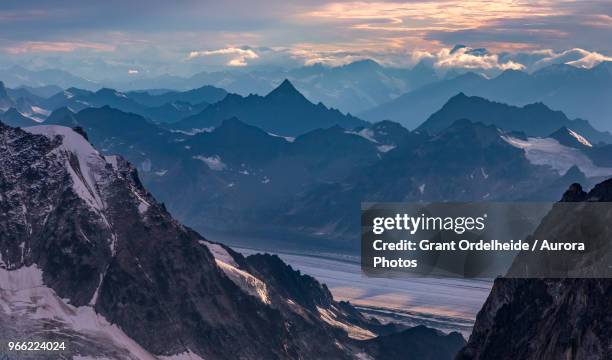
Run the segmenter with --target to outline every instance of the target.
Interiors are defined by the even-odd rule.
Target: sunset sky
[[[337,65],[363,58],[371,58],[388,65],[410,66],[423,59],[430,59],[440,66],[476,62],[504,68],[522,68],[543,59],[565,59],[587,65],[612,57],[612,2],[583,0],[499,1],[420,0],[403,2],[389,1],[257,1],[230,0],[222,1],[81,1],[3,1],[0,5],[0,48],[3,54],[0,64],[4,66],[17,63],[32,67],[58,67],[83,73],[95,68],[102,73],[122,72],[129,75],[170,73],[187,74],[204,69],[243,68],[268,66],[289,67],[320,62],[330,65]],[[464,53],[462,58],[451,57],[448,52],[456,43],[489,50],[488,58],[472,59]]]

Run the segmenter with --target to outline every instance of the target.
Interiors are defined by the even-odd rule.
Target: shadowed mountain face
[[[581,181],[591,184],[612,171],[605,161],[610,153],[608,147],[597,146],[576,148],[556,138],[528,138],[523,135],[503,132],[494,126],[465,120],[456,122],[434,136],[409,131],[396,123],[386,121],[348,131],[338,126],[312,131],[296,138],[279,137],[236,119],[225,120],[218,127],[192,135],[163,129],[134,114],[128,114],[107,107],[98,109],[87,109],[75,114],[65,109],[54,112],[48,122],[69,126],[81,126],[95,145],[105,153],[123,155],[136,165],[147,187],[182,221],[201,231],[238,238],[261,237],[270,242],[282,241],[283,246],[334,248],[350,248],[359,234],[359,210],[361,201],[426,201],[551,200],[572,182]],[[586,138],[574,131],[574,142]],[[291,244],[284,238],[291,233]]]
[[[14,106],[14,102],[13,101],[9,95],[6,88],[5,87],[4,83],[0,81],[0,111],[5,111]]]
[[[158,107],[170,103],[185,103],[193,105],[197,105],[203,103],[214,103],[223,99],[227,94],[226,90],[212,86],[202,86],[202,87],[181,92],[177,91],[167,91],[157,94],[152,94],[147,91],[134,91],[126,93],[127,96],[137,102],[143,105],[153,107]]]
[[[461,360],[476,359],[584,359],[612,359],[612,321],[609,315],[612,310],[612,306],[609,300],[612,296],[612,281],[607,279],[505,279],[496,279],[492,292],[478,315],[474,329],[467,346],[463,349],[457,358]],[[577,184],[572,185],[563,196],[562,202],[612,202],[612,180],[607,180],[597,185],[587,193]],[[564,223],[568,233],[584,226],[580,219],[573,216],[573,212],[567,212],[564,217],[558,218],[551,216],[546,217],[534,235],[549,233]]]
[[[5,112],[0,114],[0,121],[11,126],[20,127],[33,126],[39,124],[33,120],[22,115],[18,110],[12,107]]]
[[[387,119],[399,122],[410,129],[417,127],[452,97],[461,92],[473,96],[480,96],[492,100],[519,106],[541,102],[554,109],[563,111],[569,118],[579,118],[588,120],[595,128],[608,131],[612,130],[609,120],[612,116],[612,106],[607,99],[612,97],[612,62],[604,62],[591,69],[578,68],[568,65],[552,65],[530,74],[518,71],[509,70],[492,79],[487,79],[475,74],[465,74],[452,79],[433,83],[407,93],[385,104],[359,114],[362,118],[372,121]]]
[[[458,334],[445,335],[434,331],[418,336],[403,333],[404,342],[382,340],[374,346],[363,340],[376,338],[375,332],[381,325],[362,316],[349,304],[336,302],[323,284],[292,269],[275,256],[257,255],[245,258],[226,247],[206,240],[195,232],[179,223],[144,189],[134,168],[119,156],[102,156],[82,136],[68,128],[54,125],[31,127],[25,131],[0,124],[0,196],[0,269],[2,309],[0,313],[3,334],[10,336],[45,332],[46,339],[70,343],[67,356],[101,356],[114,359],[151,360],[178,354],[196,359],[226,359],[247,358],[284,359],[307,358],[346,359],[358,357],[385,358],[384,354],[405,352],[422,341],[435,345],[429,358],[447,360],[464,343],[457,341]]]
[[[282,84],[265,96],[251,95],[244,97],[237,95],[229,95],[223,100],[208,107],[198,114],[173,124],[172,128],[187,131],[216,127],[224,120],[235,117],[246,123],[260,128],[271,133],[286,136],[296,136],[318,128],[325,128],[338,125],[346,129],[351,129],[361,126],[366,126],[368,123],[349,115],[345,115],[337,110],[328,108],[321,103],[315,105],[302,96],[289,81],[285,80]]]
[[[541,103],[530,104],[523,107],[517,107],[491,101],[478,97],[465,95],[460,93],[449,100],[441,109],[430,116],[417,130],[434,134],[444,129],[458,119],[468,119],[486,124],[491,124],[507,131],[520,131],[529,136],[545,137],[562,127],[566,127],[584,135],[596,143],[601,141],[608,143],[612,142],[612,134],[595,130],[586,120],[570,120],[560,111],[554,111]]]

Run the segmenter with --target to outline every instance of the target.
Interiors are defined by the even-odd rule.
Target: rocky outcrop
[[[593,359],[612,359],[612,302],[612,281],[607,279],[521,279],[499,278],[495,282],[490,295],[477,317],[473,332],[466,346],[456,358],[460,360],[495,359],[564,359],[570,360]],[[612,201],[612,180],[608,180],[596,185],[589,193],[585,192],[579,184],[572,184],[563,196],[562,202],[594,202],[603,203]],[[554,209],[535,232],[546,232],[559,227],[559,218],[552,219],[561,214]],[[584,225],[584,218],[574,216],[573,212],[567,212],[561,222],[566,221],[565,231],[572,231]],[[589,241],[599,241],[599,238],[610,239],[602,229]]]

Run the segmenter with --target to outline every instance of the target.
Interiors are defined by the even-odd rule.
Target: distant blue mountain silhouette
[[[529,136],[546,137],[560,128],[565,127],[578,132],[594,142],[601,142],[612,143],[612,133],[596,131],[587,121],[579,119],[571,120],[561,111],[553,111],[541,102],[518,107],[492,101],[476,96],[466,96],[463,92],[453,97],[439,110],[430,116],[417,130],[434,134],[439,132],[451,125],[455,121],[461,119],[468,119],[486,124],[491,124],[507,131],[520,131]]]
[[[351,129],[361,126],[367,126],[368,123],[349,114],[346,115],[335,109],[331,109],[320,103],[315,105],[303,96],[289,81],[285,80],[275,89],[265,96],[251,95],[244,97],[233,94],[227,95],[223,100],[209,106],[200,113],[182,120],[172,125],[172,128],[187,131],[206,128],[216,127],[224,120],[235,117],[248,124],[259,127],[264,130],[275,134],[287,136],[296,136],[320,128],[325,128],[337,125],[346,129]]]
[[[399,122],[410,129],[417,127],[444,104],[453,96],[461,92],[468,95],[481,96],[491,100],[519,106],[537,102],[541,102],[554,109],[563,111],[569,118],[580,118],[588,120],[596,129],[612,131],[612,100],[612,62],[603,62],[591,69],[585,69],[563,64],[549,66],[530,74],[521,71],[507,70],[495,78],[489,79],[473,73],[469,73],[447,80],[436,82],[406,93],[391,101],[367,111],[358,114],[361,118],[371,121],[377,121],[387,119]]]

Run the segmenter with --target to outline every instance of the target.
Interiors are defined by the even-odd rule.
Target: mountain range
[[[136,91],[123,93],[110,88],[104,88],[94,92],[76,88],[70,88],[45,98],[30,93],[24,88],[8,91],[0,81],[0,110],[7,114],[1,115],[7,123],[16,126],[27,126],[44,121],[51,112],[63,108],[76,112],[88,108],[109,106],[129,113],[137,114],[155,123],[167,123],[167,128],[189,133],[201,131],[217,126],[224,120],[234,117],[238,117],[246,122],[260,127],[272,133],[293,136],[312,130],[337,125],[350,129],[369,124],[364,121],[321,104],[312,104],[286,79],[275,89],[265,96],[251,95],[247,97],[228,93],[223,89],[207,86],[182,92],[174,91]]]
[[[20,66],[0,70],[0,79],[4,79],[9,87],[29,86],[35,88],[52,85],[67,89],[72,87],[95,91],[107,87],[119,89],[123,92],[146,89],[168,89],[178,91],[184,91],[208,85],[224,88],[230,92],[246,96],[250,94],[266,94],[274,89],[285,79],[292,81],[300,91],[313,102],[321,102],[345,112],[359,112],[391,100],[401,94],[439,79],[434,69],[423,64],[419,64],[411,69],[403,69],[384,66],[372,60],[367,59],[340,66],[329,67],[318,64],[304,66],[287,70],[267,70],[261,69],[248,72],[235,71],[200,72],[188,77],[165,75],[153,77],[129,76],[122,80],[94,82],[62,71],[53,69],[32,71]]]
[[[44,332],[47,341],[64,341],[67,347],[62,356],[81,358],[90,356],[132,360],[265,358],[270,359],[325,358],[341,359],[358,358],[386,359],[389,354],[410,354],[411,349],[418,349],[410,358],[450,359],[465,342],[457,332],[447,335],[422,327],[407,329],[365,318],[348,303],[335,301],[326,287],[310,277],[295,271],[275,256],[260,254],[244,257],[227,247],[207,239],[172,218],[165,208],[142,186],[136,168],[119,156],[102,155],[78,132],[66,127],[51,125],[30,127],[25,131],[0,124],[0,194],[2,198],[0,217],[0,276],[4,290],[0,293],[2,333],[10,338],[35,338]]]
[[[351,130],[336,126],[310,131],[296,137],[281,137],[234,117],[224,120],[217,126],[195,132],[166,129],[139,116],[107,107],[85,109],[75,114],[66,109],[56,111],[48,118],[47,123],[83,127],[92,142],[105,153],[123,155],[137,166],[146,185],[178,219],[202,232],[237,238],[260,237],[271,243],[280,241],[280,246],[289,247],[350,248],[359,232],[358,215],[361,201],[460,201],[553,200],[568,184],[578,181],[591,184],[612,173],[612,165],[608,160],[612,146],[597,143],[567,126],[567,117],[552,116],[547,126],[558,129],[545,136],[527,135],[523,132],[499,129],[506,123],[518,125],[512,129],[530,131],[530,122],[514,123],[514,117],[495,111],[488,125],[466,119],[454,121],[436,134],[408,130],[397,123],[386,121]],[[474,106],[474,114],[504,105],[466,97]],[[521,108],[520,113],[527,118],[540,111],[540,106]],[[456,108],[448,105],[444,113]],[[458,112],[457,119],[463,119],[463,114]]]
[[[289,79],[310,101],[322,103],[373,122],[387,119],[399,122],[410,129],[415,128],[453,96],[461,92],[517,106],[541,102],[554,109],[563,111],[568,117],[588,120],[598,129],[612,131],[607,122],[612,112],[607,100],[611,96],[611,62],[603,62],[591,68],[582,68],[564,64],[553,64],[529,73],[516,70],[507,70],[497,75],[481,69],[474,72],[454,71],[440,73],[429,64],[422,62],[410,69],[393,68],[381,65],[371,60],[361,60],[342,66],[330,67],[317,64],[286,70],[270,70],[203,72],[187,77],[166,75],[150,78],[140,76],[128,77],[123,81],[116,81],[95,83],[58,70],[30,71],[20,66],[0,71],[0,77],[11,87],[28,86],[34,88],[57,86],[66,89],[73,87],[94,91],[107,87],[118,89],[122,92],[150,89],[161,92],[172,90],[184,91],[208,85],[212,85],[243,96],[254,94],[264,95],[276,88],[285,79]],[[47,94],[49,90],[38,90]]]
[[[262,237],[267,242],[282,242],[282,246],[326,247],[347,250],[357,235],[359,202],[368,201],[550,200],[571,182],[580,181],[588,185],[612,173],[610,133],[595,130],[586,120],[569,120],[563,113],[539,104],[517,107],[462,94],[453,97],[415,131],[410,131],[398,123],[386,121],[371,124],[322,105],[311,103],[287,80],[266,96],[225,94],[223,90],[207,87],[186,92],[118,92],[107,88],[94,92],[73,88],[45,100],[58,108],[45,119],[25,116],[13,107],[0,116],[0,120],[14,126],[26,127],[43,123],[83,128],[94,145],[106,154],[120,154],[136,165],[146,186],[167,205],[172,214],[198,231],[237,238]],[[166,101],[198,102],[204,96],[223,99],[205,107],[199,114],[171,123],[159,123],[140,113],[172,104]],[[12,105],[29,104],[24,98],[14,101],[6,90],[4,98]],[[75,113],[71,107],[58,107],[65,103],[86,108]],[[100,107],[85,107],[85,99],[99,105],[111,103]],[[291,233],[292,245],[284,238]]]
[[[112,89],[104,88],[94,92],[73,88],[60,92],[41,102],[40,106],[50,110],[55,110],[61,107],[66,107],[76,111],[91,107],[110,106],[124,111],[135,113],[150,119],[155,122],[175,122],[183,118],[197,113],[208,106],[211,102],[215,102],[227,95],[224,90],[206,86],[201,88],[183,92],[170,92],[154,95],[144,92],[123,93]]]
[[[46,86],[56,86],[64,89],[72,87],[77,87],[90,90],[98,90],[101,86],[95,82],[83,78],[62,70],[54,69],[33,70],[27,69],[25,67],[16,65],[5,69],[0,69],[0,78],[10,87],[16,88],[21,86],[34,87],[36,88]]]
[[[365,59],[339,66],[326,66],[319,64],[308,65],[287,70],[276,69],[270,70],[260,69],[249,71],[200,72],[188,77],[170,76],[166,75],[152,78],[133,78],[126,82],[116,81],[107,85],[126,90],[159,88],[160,86],[173,89],[184,90],[208,84],[223,88],[230,92],[246,96],[253,94],[265,95],[275,88],[287,78],[310,100],[316,103],[321,102],[345,112],[357,113],[391,100],[401,94],[440,79],[433,68],[421,63],[412,68],[395,68],[382,65],[371,59]]]
[[[603,62],[591,69],[581,68],[563,64],[552,65],[531,73],[513,70],[508,70],[495,77],[490,79],[475,73],[468,73],[429,84],[408,92],[387,103],[378,106],[357,115],[369,121],[376,121],[387,119],[399,122],[410,129],[416,128],[452,97],[461,92],[468,95],[484,97],[490,100],[520,106],[540,102],[556,110],[561,110],[570,118],[586,119],[595,127],[601,130],[612,131],[609,120],[612,116],[612,106],[607,99],[612,98],[612,62]]]
[[[447,101],[442,108],[434,113],[423,123],[417,127],[417,131],[426,132],[434,134],[444,129],[458,119],[468,119],[486,124],[491,124],[508,131],[518,131],[530,136],[546,137],[562,127],[572,129],[584,135],[594,142],[612,143],[612,134],[594,129],[589,122],[581,119],[570,120],[563,112],[552,110],[542,103],[529,104],[522,107],[511,106],[503,103],[495,102],[476,96],[466,96],[462,92]]]

